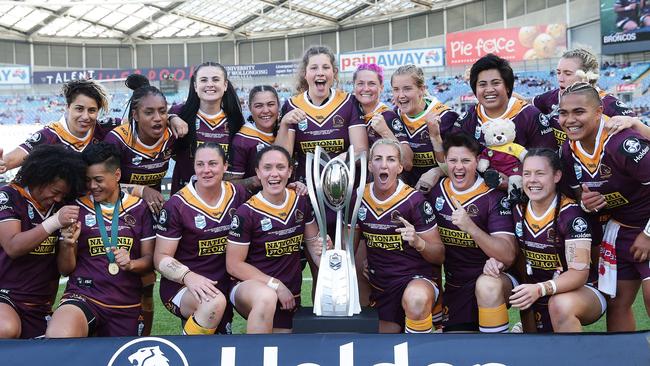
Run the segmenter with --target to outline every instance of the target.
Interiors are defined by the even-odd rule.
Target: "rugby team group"
[[[354,237],[361,303],[377,309],[380,332],[509,332],[508,306],[519,309],[524,332],[578,332],[607,313],[607,331],[628,331],[636,329],[632,305],[640,288],[650,317],[650,129],[619,100],[597,87],[599,65],[594,55],[583,49],[567,50],[557,64],[557,88],[528,100],[514,91],[515,76],[509,62],[490,53],[474,63],[465,76],[479,102],[461,116],[427,90],[423,70],[413,65],[399,67],[386,81],[381,66],[359,63],[353,77],[353,94],[339,89],[335,56],[327,47],[315,46],[306,50],[299,67],[295,95],[282,104],[274,87],[262,85],[250,89],[250,117],[245,121],[235,88],[222,65],[208,61],[194,68],[186,101],[170,108],[163,93],[140,74],[129,75],[125,83],[132,91],[125,119],[105,117],[110,99],[102,85],[92,80],[72,80],[62,86],[67,112],[13,150],[1,152],[0,173],[20,167],[15,179],[0,190],[0,338],[135,336],[151,333],[155,276],[160,273],[160,297],[166,309],[182,320],[184,334],[230,334],[234,309],[246,319],[246,333],[291,333],[294,312],[301,304],[302,269],[308,265],[316,281],[323,244],[305,185],[307,155],[320,145],[331,157],[367,153],[368,171],[356,227],[344,227],[345,235]],[[160,192],[171,158],[175,160],[169,198]],[[335,233],[335,213],[327,208],[328,246]],[[61,275],[69,278],[59,304],[54,304]],[[392,91],[392,106],[380,101],[386,82]]]

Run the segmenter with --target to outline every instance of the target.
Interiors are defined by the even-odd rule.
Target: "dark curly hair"
[[[79,154],[67,149],[62,145],[42,145],[38,146],[28,155],[13,182],[20,186],[29,188],[42,187],[50,184],[59,179],[64,181],[70,190],[65,197],[65,201],[70,201],[84,194],[86,189],[85,179],[86,177],[86,165]]]
[[[116,145],[104,142],[98,142],[100,143],[93,144],[87,147],[82,153],[82,160],[89,166],[102,163],[105,164],[106,168],[111,171],[117,170],[120,166],[121,156],[120,151]]]

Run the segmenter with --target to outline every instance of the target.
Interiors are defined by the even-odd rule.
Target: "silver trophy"
[[[349,147],[347,155],[347,162],[340,157],[330,158],[320,146],[316,146],[314,153],[307,153],[306,181],[310,199],[319,228],[323,246],[314,301],[314,314],[318,316],[352,316],[361,312],[357,279],[354,260],[353,235],[343,235],[344,228],[349,226],[351,232],[356,225],[358,211],[361,203],[366,179],[367,167],[366,152],[355,157],[353,145]],[[336,212],[336,229],[334,241],[334,249],[327,250],[327,227],[325,205]],[[357,160],[360,160],[360,181],[355,202],[351,202],[354,188]],[[345,240],[345,249],[341,248]]]

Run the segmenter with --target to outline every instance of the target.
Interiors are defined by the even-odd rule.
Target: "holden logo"
[[[633,137],[626,139],[623,144],[623,149],[627,152],[631,154],[634,154],[641,150],[641,145],[638,139]]]
[[[172,342],[162,338],[154,337],[145,337],[132,340],[126,343],[115,352],[107,365],[110,366],[124,365],[139,366],[160,366],[179,365],[188,366],[189,364],[181,349]]]

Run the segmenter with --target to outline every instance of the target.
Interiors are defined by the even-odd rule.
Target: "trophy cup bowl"
[[[334,159],[327,164],[322,174],[322,185],[324,194],[330,207],[335,210],[340,210],[345,203],[347,191],[349,183],[349,176],[348,169],[344,162],[338,159]]]

